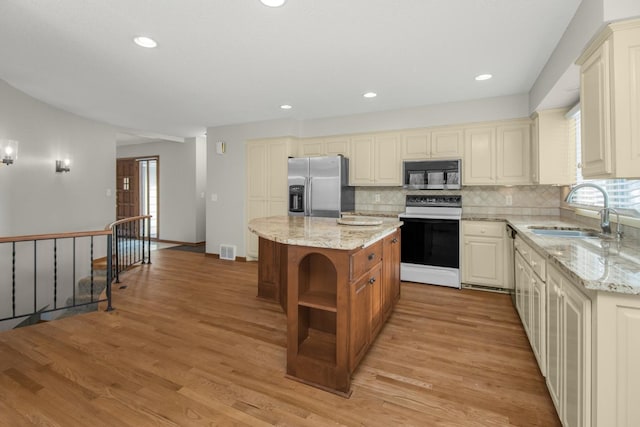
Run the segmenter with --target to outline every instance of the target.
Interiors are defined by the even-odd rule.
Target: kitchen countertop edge
[[[530,231],[529,227],[536,226],[561,228],[572,227],[588,228],[582,224],[557,216],[540,216],[496,215],[484,215],[473,214],[462,216],[463,221],[498,221],[508,223],[523,240],[537,252],[585,289],[591,291],[602,291],[620,294],[640,295],[640,282],[624,280],[620,277],[640,277],[640,258],[635,259],[630,255],[640,253],[640,243],[632,239],[623,239],[619,243],[614,239],[610,241],[605,241],[607,245],[614,244],[618,246],[616,254],[607,253],[608,249],[587,244],[581,239],[562,237],[558,238],[537,236]],[[607,277],[603,280],[586,278],[588,274],[588,264],[581,266],[572,264],[570,253],[580,252],[584,255],[590,256],[606,266],[611,266],[619,277],[612,280]],[[603,245],[602,240],[597,243]]]

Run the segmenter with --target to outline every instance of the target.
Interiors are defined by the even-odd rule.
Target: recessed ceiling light
[[[285,105],[281,105],[280,108],[284,110],[288,110],[292,109],[292,106],[287,104],[283,104]]]
[[[368,98],[375,98],[377,95],[377,93],[373,92],[368,92],[363,94],[363,97]]]
[[[493,76],[490,74],[481,74],[475,77],[476,82],[477,81],[482,81],[491,79]]]
[[[278,7],[282,6],[285,2],[287,0],[260,0],[265,6],[272,7]]]
[[[157,47],[157,42],[154,40],[148,37],[144,36],[138,36],[134,38],[134,42],[139,46],[146,48],[153,48]]]

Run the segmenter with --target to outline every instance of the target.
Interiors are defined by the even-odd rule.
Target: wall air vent
[[[223,260],[231,260],[235,261],[236,255],[236,246],[234,245],[229,245],[222,244],[220,247],[219,254],[219,258]]]

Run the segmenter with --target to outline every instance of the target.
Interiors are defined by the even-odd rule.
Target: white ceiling
[[[281,8],[266,8],[257,0],[1,0],[0,5],[0,78],[26,93],[62,109],[128,129],[180,137],[202,135],[206,127],[282,118],[308,119],[396,109],[529,92],[582,0],[290,0]],[[141,49],[131,42],[134,35],[152,36],[160,45],[154,50]],[[476,83],[474,75],[492,72],[494,79]],[[378,98],[363,99],[363,92],[376,91]],[[293,104],[293,110],[280,110],[280,104]]]

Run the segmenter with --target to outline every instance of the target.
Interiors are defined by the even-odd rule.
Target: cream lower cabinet
[[[276,139],[254,140],[246,142],[245,150],[247,173],[246,199],[247,207],[247,222],[254,218],[278,215],[286,215],[288,210],[288,191],[287,187],[288,171],[288,157],[294,155],[295,141],[291,138],[274,138]],[[246,254],[248,259],[258,259],[258,237],[245,228]]]
[[[515,282],[516,308],[519,314],[542,375],[546,375],[546,331],[545,327],[546,321],[546,261],[517,235],[514,243],[515,253]]]
[[[592,390],[591,355],[591,300],[585,295],[563,274],[550,265],[547,271],[547,294],[546,298],[547,312],[546,320],[547,354],[548,366],[546,380],[549,391],[560,418],[565,427],[606,426],[621,426],[616,423],[591,424],[591,394]],[[607,390],[607,394],[613,391]]]
[[[593,300],[595,317],[592,361],[593,365],[593,384],[598,386],[594,390],[593,398],[595,405],[592,411],[592,426],[602,427],[606,426],[629,427],[640,425],[640,296],[598,292]]]
[[[506,251],[506,223],[502,222],[480,221],[462,221],[463,239],[463,251],[462,282],[468,284],[487,286],[506,289],[513,287],[506,261],[509,255]]]

